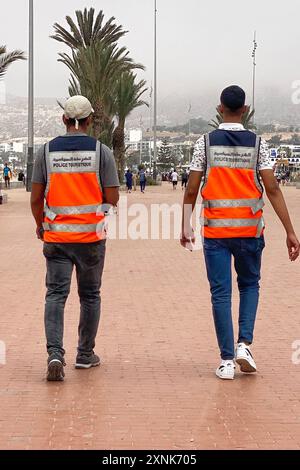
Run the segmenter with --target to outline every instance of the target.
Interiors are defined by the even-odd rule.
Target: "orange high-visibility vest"
[[[261,139],[250,131],[230,131],[219,129],[205,136],[207,164],[204,183],[201,191],[203,199],[202,226],[203,226],[202,235],[207,238],[219,238],[260,237],[263,233],[265,226],[263,216],[263,188],[259,180],[258,171],[258,159]]]
[[[69,135],[58,138],[46,145],[45,156],[47,171],[47,185],[45,195],[46,202],[44,222],[43,227],[45,231],[43,240],[48,243],[94,243],[105,238],[104,221],[105,217],[101,206],[103,202],[103,194],[101,186],[100,170],[101,150],[101,144],[88,136],[73,135],[69,141],[60,139],[68,139]]]

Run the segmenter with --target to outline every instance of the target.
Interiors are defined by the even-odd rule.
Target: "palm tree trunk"
[[[119,177],[121,182],[123,181],[124,174],[125,168],[125,150],[126,152],[125,143],[125,121],[119,121],[118,125],[115,129],[113,135],[113,145],[114,155],[117,167]]]
[[[94,114],[92,126],[92,136],[96,138],[96,139],[100,139],[100,137],[103,131],[111,126],[112,122],[111,118],[105,113],[105,109],[103,103],[99,100],[97,100],[94,104]]]
[[[94,114],[92,126],[92,135],[97,139],[99,139],[101,134],[103,130],[104,112],[103,106],[101,102],[97,100],[94,104]]]

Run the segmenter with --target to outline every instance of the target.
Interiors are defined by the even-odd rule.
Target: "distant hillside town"
[[[158,115],[158,153],[160,157],[166,150],[175,165],[186,165],[191,161],[194,144],[200,136],[212,130],[209,120],[201,116],[194,117],[200,106],[195,107],[190,114],[183,112],[181,116],[181,123],[175,124],[180,111],[169,102],[168,107],[165,101],[161,109],[162,113]],[[0,103],[0,166],[7,162],[14,168],[25,168],[27,145],[27,99],[8,96],[6,100]],[[287,124],[288,114],[294,112],[298,113],[298,107],[288,105],[288,110],[282,113],[282,120],[262,121],[261,115],[256,117],[256,131],[269,142],[271,154],[274,164],[284,156],[292,166],[298,165],[300,168],[300,127],[296,123],[295,117]],[[144,114],[133,113],[127,124],[125,144],[126,148],[127,166],[135,166],[142,163],[151,165],[153,154],[153,139],[151,127],[151,109]],[[36,99],[35,108],[35,153],[46,142],[58,135],[64,133],[64,127],[62,121],[62,110],[57,101],[65,102],[64,100],[46,99]],[[216,112],[214,108],[209,109],[204,106],[206,116],[211,115],[212,120]]]

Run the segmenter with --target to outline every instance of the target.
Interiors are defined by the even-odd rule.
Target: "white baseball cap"
[[[89,117],[94,111],[90,102],[86,97],[80,95],[76,95],[68,99],[65,104],[64,110],[64,114],[67,119],[74,119],[77,121]]]

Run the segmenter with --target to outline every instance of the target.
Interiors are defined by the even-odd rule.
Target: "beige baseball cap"
[[[77,121],[89,117],[94,111],[90,102],[86,97],[80,95],[76,95],[68,99],[65,104],[64,110],[64,114],[67,119],[74,119]]]

